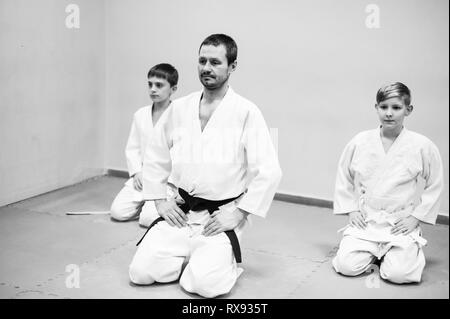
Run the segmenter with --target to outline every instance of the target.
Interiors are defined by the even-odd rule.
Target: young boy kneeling
[[[404,118],[410,115],[413,109],[410,91],[404,84],[398,82],[382,87],[377,93],[375,106],[381,125],[376,129],[359,133],[346,145],[339,163],[335,189],[334,214],[349,214],[349,225],[344,228],[343,238],[336,256],[332,262],[334,269],[343,275],[352,276],[358,275],[366,271],[376,259],[381,260],[380,273],[382,278],[395,283],[419,282],[426,262],[422,248],[427,242],[421,235],[420,223],[435,224],[438,212],[440,199],[443,188],[443,165],[438,149],[433,142],[424,136],[406,129],[403,125]],[[419,177],[423,178],[425,184],[419,200],[415,200],[417,195]]]
[[[154,104],[140,108],[135,112],[132,125],[125,152],[130,179],[126,183],[114,200],[110,210],[112,218],[119,221],[125,221],[139,217],[139,224],[143,226],[149,226],[153,221],[159,217],[153,201],[144,201],[142,191],[143,186],[142,177],[143,160],[145,149],[148,139],[160,129],[167,116],[167,111],[171,103],[170,97],[177,90],[178,72],[171,64],[162,63],[152,67],[148,73],[149,94]],[[171,189],[167,188],[168,196],[171,196]]]

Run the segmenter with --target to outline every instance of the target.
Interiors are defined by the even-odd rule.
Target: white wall
[[[154,1],[150,0],[79,0],[75,1],[57,0],[26,1],[0,0],[0,175],[0,205],[15,201],[76,182],[97,174],[105,168],[126,169],[124,150],[133,112],[140,107],[149,103],[146,84],[146,73],[152,65],[165,61],[175,65],[181,74],[178,97],[201,88],[197,77],[196,66],[198,47],[207,35],[218,32],[229,33],[239,45],[238,70],[233,74],[231,83],[237,92],[257,103],[270,126],[279,130],[279,155],[284,174],[279,192],[332,200],[336,165],[343,146],[356,132],[378,126],[373,108],[375,93],[384,82],[402,81],[412,89],[415,110],[407,122],[408,127],[431,138],[439,146],[445,164],[446,188],[442,211],[448,215],[448,177],[449,167],[448,132],[449,79],[448,74],[448,0],[376,0],[380,9],[381,29],[367,29],[365,6],[373,1],[351,0],[263,0],[189,0]],[[65,8],[68,3],[77,3],[81,10],[81,29],[71,31],[64,26]]]
[[[78,182],[85,179],[102,173],[104,169],[104,156],[105,60],[104,1],[76,0],[80,8],[80,29],[67,29],[65,23],[66,16],[65,7],[74,1],[48,0],[33,1],[25,0],[0,0],[0,189],[0,206]]]
[[[448,215],[448,174],[449,170],[448,127],[449,84],[448,63],[448,0],[376,0],[380,9],[380,29],[368,29],[365,24],[367,14],[365,8],[371,1],[345,0],[341,1],[327,0],[290,1],[270,0],[235,0],[221,1],[215,0],[129,1],[111,0],[106,3],[107,105],[107,123],[106,166],[112,168],[127,169],[123,149],[125,145],[133,112],[149,102],[146,89],[146,71],[153,65],[164,61],[174,64],[181,74],[177,97],[201,88],[196,73],[197,50],[202,40],[211,33],[224,32],[234,37],[239,46],[238,69],[230,80],[235,90],[255,102],[261,108],[270,127],[279,128],[279,155],[284,174],[279,191],[287,193],[326,199],[332,199],[336,166],[341,151],[348,140],[359,131],[376,127],[379,123],[373,107],[376,92],[383,83],[402,80],[412,91],[415,109],[406,126],[431,138],[440,148],[445,165],[446,187],[442,211]]]

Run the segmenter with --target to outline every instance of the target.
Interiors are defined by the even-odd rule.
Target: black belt
[[[198,211],[207,210],[211,214],[215,211],[221,206],[231,202],[237,199],[240,195],[234,198],[227,199],[218,201],[209,200],[198,197],[191,196],[187,192],[180,188],[179,187],[178,191],[180,195],[183,199],[184,203],[179,206],[182,211],[187,214],[190,210],[193,211]],[[237,263],[242,263],[241,252],[240,247],[238,239],[234,230],[229,230],[224,232],[226,234],[230,241],[235,258]],[[143,236],[138,242],[135,246],[138,246],[151,228],[161,221],[164,221],[165,218],[159,217],[149,226],[147,230]]]

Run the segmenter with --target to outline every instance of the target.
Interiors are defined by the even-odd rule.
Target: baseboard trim
[[[129,178],[129,175],[127,171],[114,169],[107,169],[107,173],[105,173],[109,176],[124,178]]]
[[[444,215],[438,214],[436,222],[437,224],[446,225],[448,226],[449,224],[449,217],[448,215]]]
[[[329,200],[320,199],[289,194],[281,193],[276,193],[274,199],[279,201],[293,203],[303,205],[319,207],[333,209],[333,202]],[[107,169],[107,175],[116,177],[125,178],[129,178],[128,172],[123,170],[113,169]],[[435,223],[445,225],[449,225],[449,216],[445,215],[439,214]]]
[[[313,206],[327,208],[333,209],[333,202],[328,200],[314,198],[301,196],[282,193],[276,193],[274,199],[280,201],[298,204],[310,206]]]

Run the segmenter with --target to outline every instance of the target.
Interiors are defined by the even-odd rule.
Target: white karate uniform
[[[360,211],[366,214],[367,227],[363,230],[351,225],[341,229],[343,236],[338,252],[332,263],[336,271],[345,275],[354,276],[365,272],[376,258],[381,259],[380,276],[385,279],[397,283],[420,282],[423,269],[425,265],[425,259],[422,248],[427,242],[422,236],[420,226],[408,235],[392,235],[391,230],[398,218],[412,215],[421,221],[435,225],[444,184],[442,162],[438,149],[428,138],[404,128],[386,154],[381,139],[380,128],[359,133],[347,144],[340,159],[335,186],[334,214],[347,214],[354,211]],[[424,179],[424,188],[419,198],[418,194],[419,178]]]
[[[143,226],[149,226],[155,219],[159,217],[153,201],[144,201],[143,195],[142,191],[138,191],[134,187],[133,175],[142,171],[144,155],[149,136],[150,136],[163,125],[162,124],[167,118],[168,109],[164,111],[154,128],[152,118],[152,104],[141,108],[134,113],[133,120],[125,151],[128,169],[130,178],[126,181],[125,185],[114,199],[110,210],[112,218],[119,221],[124,221],[139,218],[139,223]],[[167,189],[167,197],[172,194],[169,186]]]
[[[222,200],[243,195],[236,200],[219,209],[233,211],[238,207],[254,215],[265,217],[272,201],[281,177],[281,171],[268,128],[260,111],[254,104],[237,94],[229,87],[227,93],[210,118],[202,133],[199,115],[199,108],[202,92],[196,92],[173,102],[170,117],[158,138],[153,138],[149,141],[144,162],[144,198],[151,199],[164,198],[166,185],[170,172],[174,186],[183,189],[192,196],[199,197],[210,200]],[[237,266],[228,237],[223,233],[208,237],[200,235],[210,217],[208,211],[192,212],[188,214],[188,226],[183,228],[171,227],[164,220],[151,229],[140,245],[131,263],[129,271],[131,281],[137,284],[151,284],[155,282],[165,282],[177,280],[182,272],[179,284],[186,290],[208,298],[228,293],[234,285],[241,271]],[[245,219],[235,230],[237,237],[241,240],[242,233],[249,220]],[[187,265],[183,273],[181,266],[187,261]]]

